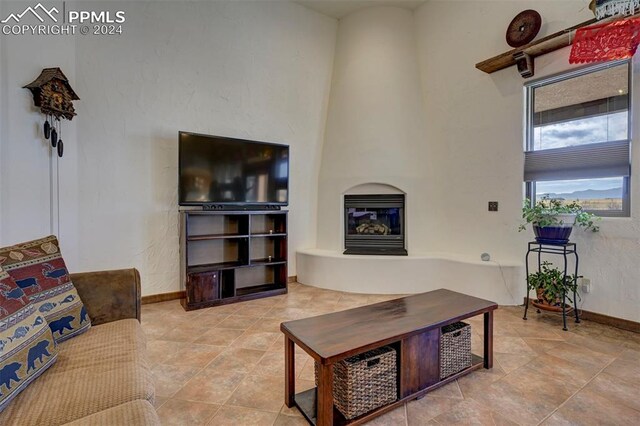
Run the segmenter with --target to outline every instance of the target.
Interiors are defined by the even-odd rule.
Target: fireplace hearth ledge
[[[398,256],[372,255],[345,255],[337,251],[313,248],[298,250],[296,254],[297,276],[300,283],[326,289],[355,293],[376,294],[412,294],[443,288],[493,300],[500,304],[509,305],[518,305],[524,296],[524,290],[520,284],[524,277],[524,264],[520,262],[486,262],[463,255],[436,252]]]

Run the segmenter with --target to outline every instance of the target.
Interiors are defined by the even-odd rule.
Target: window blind
[[[540,181],[578,179],[600,178],[630,175],[630,143],[626,140],[621,141],[608,142],[552,149],[525,152],[524,181]]]
[[[629,106],[628,95],[623,95],[596,100],[558,108],[533,113],[533,126],[540,126],[561,123],[569,121],[577,120],[612,114],[619,112],[628,111]]]

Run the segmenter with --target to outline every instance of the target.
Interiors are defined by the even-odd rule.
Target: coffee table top
[[[493,302],[445,289],[432,291],[338,312],[281,323],[281,331],[322,363],[332,363],[342,358],[384,345],[421,332],[498,308],[497,304]]]

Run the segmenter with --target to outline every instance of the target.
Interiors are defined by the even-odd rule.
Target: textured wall
[[[407,194],[408,246],[410,253],[428,249],[434,241],[428,228],[437,226],[438,209],[429,203],[437,190],[436,167],[428,147],[424,142],[424,115],[420,89],[420,79],[412,12],[400,8],[374,7],[355,12],[339,22],[333,77],[322,157],[319,188],[318,249],[343,250],[342,206],[344,193],[358,185],[373,183],[392,185]]]
[[[315,244],[316,193],[319,159],[332,67],[336,21],[290,2],[101,2],[79,3],[79,8],[125,10],[127,19],[122,36],[31,38],[7,38],[1,54],[2,84],[9,88],[8,97],[2,96],[2,178],[0,184],[2,219],[0,242],[8,244],[49,233],[49,199],[48,154],[36,135],[42,120],[31,109],[27,91],[19,87],[29,82],[42,67],[61,65],[82,99],[72,126],[77,126],[77,135],[69,135],[60,188],[68,194],[61,206],[60,240],[72,271],[133,267],[141,270],[144,295],[178,291],[177,131],[182,130],[291,144],[290,245],[291,259],[290,274],[295,274],[295,248]]]
[[[81,190],[80,232],[87,236],[80,264],[86,269],[135,265],[142,271],[145,295],[173,291],[178,289],[177,130],[286,143],[291,145],[290,251],[315,241],[315,192],[308,190],[317,186],[318,156],[321,142],[335,36],[335,21],[292,3],[248,2],[152,3],[127,5],[127,34],[116,40],[105,38],[99,40],[77,39],[77,71],[85,97],[84,115],[78,126],[83,162],[78,166],[83,179]],[[291,262],[289,274],[295,274],[295,262]]]
[[[514,15],[531,5],[542,14],[544,22],[540,37],[592,18],[585,1],[544,1],[528,2],[492,1],[430,1],[417,10],[415,16],[427,122],[427,144],[437,146],[439,161],[447,165],[441,179],[448,187],[441,203],[447,221],[443,224],[449,237],[441,241],[442,251],[474,255],[486,250],[498,261],[513,262],[522,261],[526,252],[526,241],[532,239],[532,231],[517,233],[522,196],[523,144],[523,81],[514,67],[489,75],[474,69],[475,63],[507,50],[503,30]],[[640,253],[640,204],[636,201],[640,193],[640,147],[633,145],[632,218],[604,219],[599,234],[585,233],[575,229],[571,239],[577,242],[581,256],[580,273],[592,279],[592,293],[581,296],[584,309],[640,322],[640,293],[638,260]],[[567,70],[569,47],[535,60],[536,78]],[[486,212],[488,200],[500,201],[500,211],[495,213]],[[634,108],[634,134],[638,134],[638,108]],[[639,105],[637,89],[632,105]]]
[[[58,163],[55,156],[50,162],[50,146],[42,137],[43,116],[34,105],[30,92],[22,87],[35,79],[45,67],[59,66],[70,80],[75,82],[75,46],[73,39],[53,36],[11,36],[1,35],[0,40],[0,245],[6,245],[44,236],[58,231],[58,225],[67,235],[62,244],[65,256],[73,264],[77,264],[77,189],[75,176],[77,159],[76,138],[76,120],[62,122],[62,136],[68,149],[64,158]],[[58,164],[61,181],[65,183],[60,186],[60,201],[66,212],[58,222],[56,201],[52,216],[51,206],[51,189],[57,200],[56,178],[52,189],[50,173],[55,177]],[[25,2],[1,2],[0,15],[2,20],[9,13],[25,8]]]

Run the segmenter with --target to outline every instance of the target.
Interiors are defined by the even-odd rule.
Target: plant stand
[[[579,259],[575,242],[555,245],[549,244],[545,244],[534,241],[528,243],[528,250],[526,255],[525,262],[527,281],[527,286],[525,308],[523,319],[527,321],[527,312],[530,300],[529,293],[529,255],[532,253],[537,253],[538,263],[538,271],[540,271],[542,263],[541,258],[541,253],[560,255],[564,257],[564,280],[566,283],[567,277],[567,261],[568,255],[574,255],[575,259],[575,276],[578,277],[578,271]],[[556,311],[562,311],[563,323],[563,330],[568,331],[566,316],[568,311],[566,301],[567,298],[566,291],[562,291],[562,305],[560,309],[552,307],[554,309],[546,309],[538,303],[534,305],[537,309],[537,313],[540,313],[540,309]],[[573,310],[575,314],[575,322],[580,323],[579,313],[577,307],[577,292],[574,288],[573,295]]]

